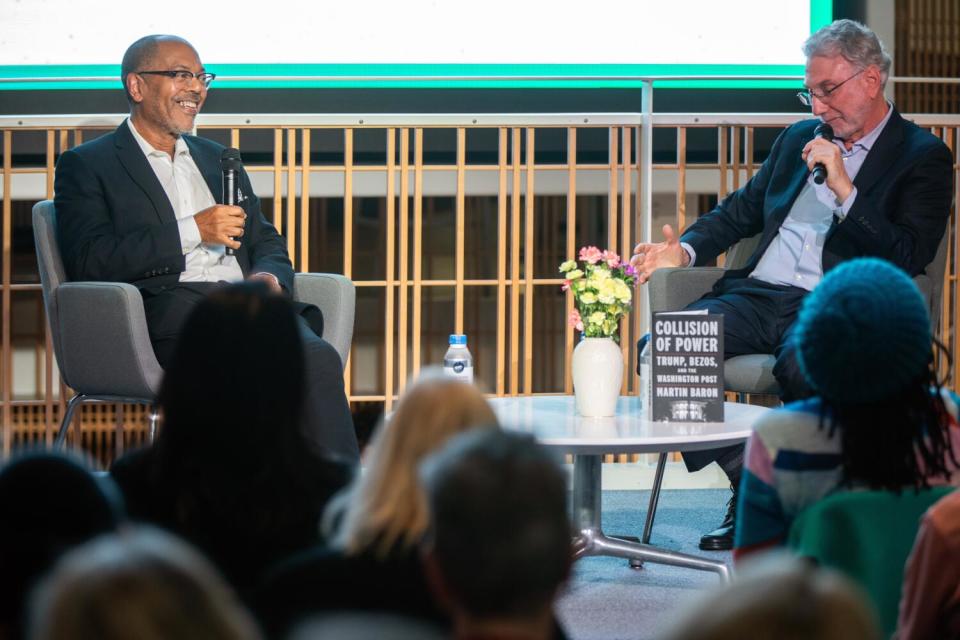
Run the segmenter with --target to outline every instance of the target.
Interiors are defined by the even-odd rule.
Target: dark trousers
[[[807,291],[797,287],[771,284],[751,278],[722,279],[711,292],[688,306],[687,310],[703,310],[724,315],[724,358],[750,354],[773,354],[776,360],[773,373],[781,388],[781,398],[785,403],[813,395],[800,370],[791,337],[798,311]],[[723,448],[683,453],[683,459],[689,471],[696,471],[721,458],[728,458],[745,445],[735,445]]]
[[[306,369],[305,374],[307,388],[304,394],[303,427],[305,434],[325,451],[350,461],[359,461],[359,450],[352,418],[343,385],[342,363],[337,351],[310,327],[322,327],[322,323],[309,315],[318,311],[313,306],[298,317],[298,324],[304,348]],[[193,308],[207,295],[222,284],[218,283],[183,283],[159,292],[143,292],[145,312],[151,340],[159,363],[164,369],[171,362],[179,333]]]

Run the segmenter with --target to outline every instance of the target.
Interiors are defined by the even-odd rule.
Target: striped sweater
[[[794,519],[802,510],[840,487],[842,477],[840,432],[836,431],[831,438],[828,422],[820,429],[821,400],[815,398],[789,404],[767,414],[758,422],[748,442],[738,501],[734,556],[738,558],[754,550],[782,544]],[[951,420],[951,442],[956,456],[960,459],[960,426],[958,422],[958,397],[945,389],[943,395]],[[951,484],[959,484],[960,474],[954,473]],[[943,484],[943,478],[930,479],[931,484]]]

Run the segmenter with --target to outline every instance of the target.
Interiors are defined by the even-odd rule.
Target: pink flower
[[[579,259],[583,260],[592,265],[595,264],[601,260],[603,256],[602,252],[595,246],[582,247],[579,254]]]
[[[607,264],[611,269],[616,268],[620,265],[620,256],[616,253],[612,251],[606,250],[602,254],[602,258]]]
[[[580,331],[584,331],[584,326],[580,315],[577,309],[573,309],[570,313],[568,320],[568,325]]]
[[[561,288],[564,292],[569,290],[570,289],[571,281],[569,280],[564,280],[564,282]]]

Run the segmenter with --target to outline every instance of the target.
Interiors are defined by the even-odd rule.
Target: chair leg
[[[159,410],[157,405],[150,405],[150,413],[148,419],[148,437],[151,444],[154,442],[156,436],[159,419]]]
[[[57,449],[62,447],[65,441],[68,429],[71,423],[74,412],[85,400],[86,396],[82,394],[76,394],[71,398],[67,404],[57,437],[52,448]]]

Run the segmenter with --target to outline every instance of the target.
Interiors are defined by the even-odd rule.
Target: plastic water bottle
[[[641,417],[646,420],[650,420],[652,413],[652,342],[650,334],[646,334],[641,340],[641,349],[639,359],[639,368],[641,396],[640,404]]]
[[[446,375],[468,383],[473,383],[473,363],[472,356],[467,347],[467,336],[460,334],[451,334],[449,338],[449,347],[444,357],[443,369]]]

